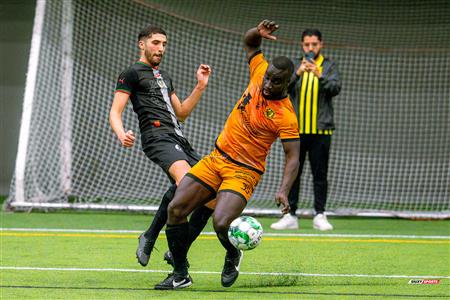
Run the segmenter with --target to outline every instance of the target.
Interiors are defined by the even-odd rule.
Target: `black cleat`
[[[228,256],[228,252],[227,252],[221,277],[221,283],[223,287],[230,287],[236,280],[239,274],[239,271],[240,265],[242,261],[243,255],[243,251],[239,249],[239,255],[233,258],[234,257],[230,258]]]
[[[151,253],[153,249],[155,242],[156,241],[148,239],[144,236],[144,232],[139,236],[138,241],[138,247],[136,251],[136,258],[137,258],[140,265],[145,267],[148,263],[150,258]]]
[[[180,289],[188,287],[193,283],[192,279],[190,275],[182,276],[172,273],[167,276],[167,278],[155,286],[154,290],[167,290]]]
[[[171,250],[167,250],[164,254],[164,261],[168,262],[166,263],[172,266],[173,268],[174,266],[173,256],[172,253],[169,251]]]
[[[169,251],[171,250],[167,250],[164,254],[164,261],[168,262],[166,263],[172,266],[173,268],[174,266],[173,256],[172,253]],[[186,260],[186,265],[188,269],[190,266],[188,260]]]

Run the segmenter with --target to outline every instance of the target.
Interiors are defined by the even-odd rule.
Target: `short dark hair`
[[[160,27],[155,25],[148,25],[140,31],[138,37],[138,41],[140,41],[143,39],[151,37],[152,34],[162,34],[166,36],[167,36],[166,32]]]
[[[293,73],[295,68],[293,63],[288,57],[284,56],[277,56],[279,57],[275,57],[272,61],[272,64],[278,69],[283,70],[287,70],[290,77]]]
[[[320,40],[318,41],[322,41],[322,36],[321,32],[317,29],[305,29],[302,34],[302,42],[304,41],[304,37],[307,36],[318,36],[316,37]]]

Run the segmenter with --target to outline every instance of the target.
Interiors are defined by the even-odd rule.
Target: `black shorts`
[[[147,157],[162,168],[172,182],[174,182],[169,173],[169,168],[174,162],[185,159],[192,168],[202,157],[193,149],[188,140],[175,134],[168,133],[160,135],[149,137],[142,140],[143,150]]]

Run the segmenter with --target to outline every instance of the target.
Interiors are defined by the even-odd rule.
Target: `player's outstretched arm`
[[[282,211],[284,214],[289,212],[288,194],[297,175],[299,166],[300,145],[300,141],[290,141],[288,142],[283,142],[283,147],[285,154],[285,165],[284,172],[281,185],[279,190],[276,195],[275,202],[276,200],[277,205],[282,205]]]
[[[278,29],[280,26],[273,21],[268,20],[264,20],[259,23],[257,27],[252,28],[247,31],[244,36],[244,48],[247,55],[247,59],[250,59],[256,52],[260,50],[260,46],[261,44],[262,38],[273,40],[276,40],[276,37],[271,34]]]
[[[191,113],[200,100],[202,95],[208,84],[210,73],[211,75],[211,66],[203,64],[199,66],[196,74],[197,80],[197,84],[194,88],[191,94],[182,102],[180,100],[174,92],[171,96],[171,102],[177,117],[180,121],[184,121]]]
[[[122,114],[125,107],[129,98],[128,94],[120,92],[116,92],[114,97],[112,106],[110,112],[109,119],[111,127],[124,147],[133,147],[135,139],[134,133],[130,130],[125,132],[123,125],[122,118]]]

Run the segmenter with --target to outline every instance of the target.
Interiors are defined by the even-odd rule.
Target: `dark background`
[[[14,170],[15,160],[17,149],[23,98],[25,88],[26,74],[31,41],[34,13],[36,2],[35,0],[2,0],[0,3],[0,67],[1,71],[0,76],[0,195],[7,195],[9,192],[9,187]]]

